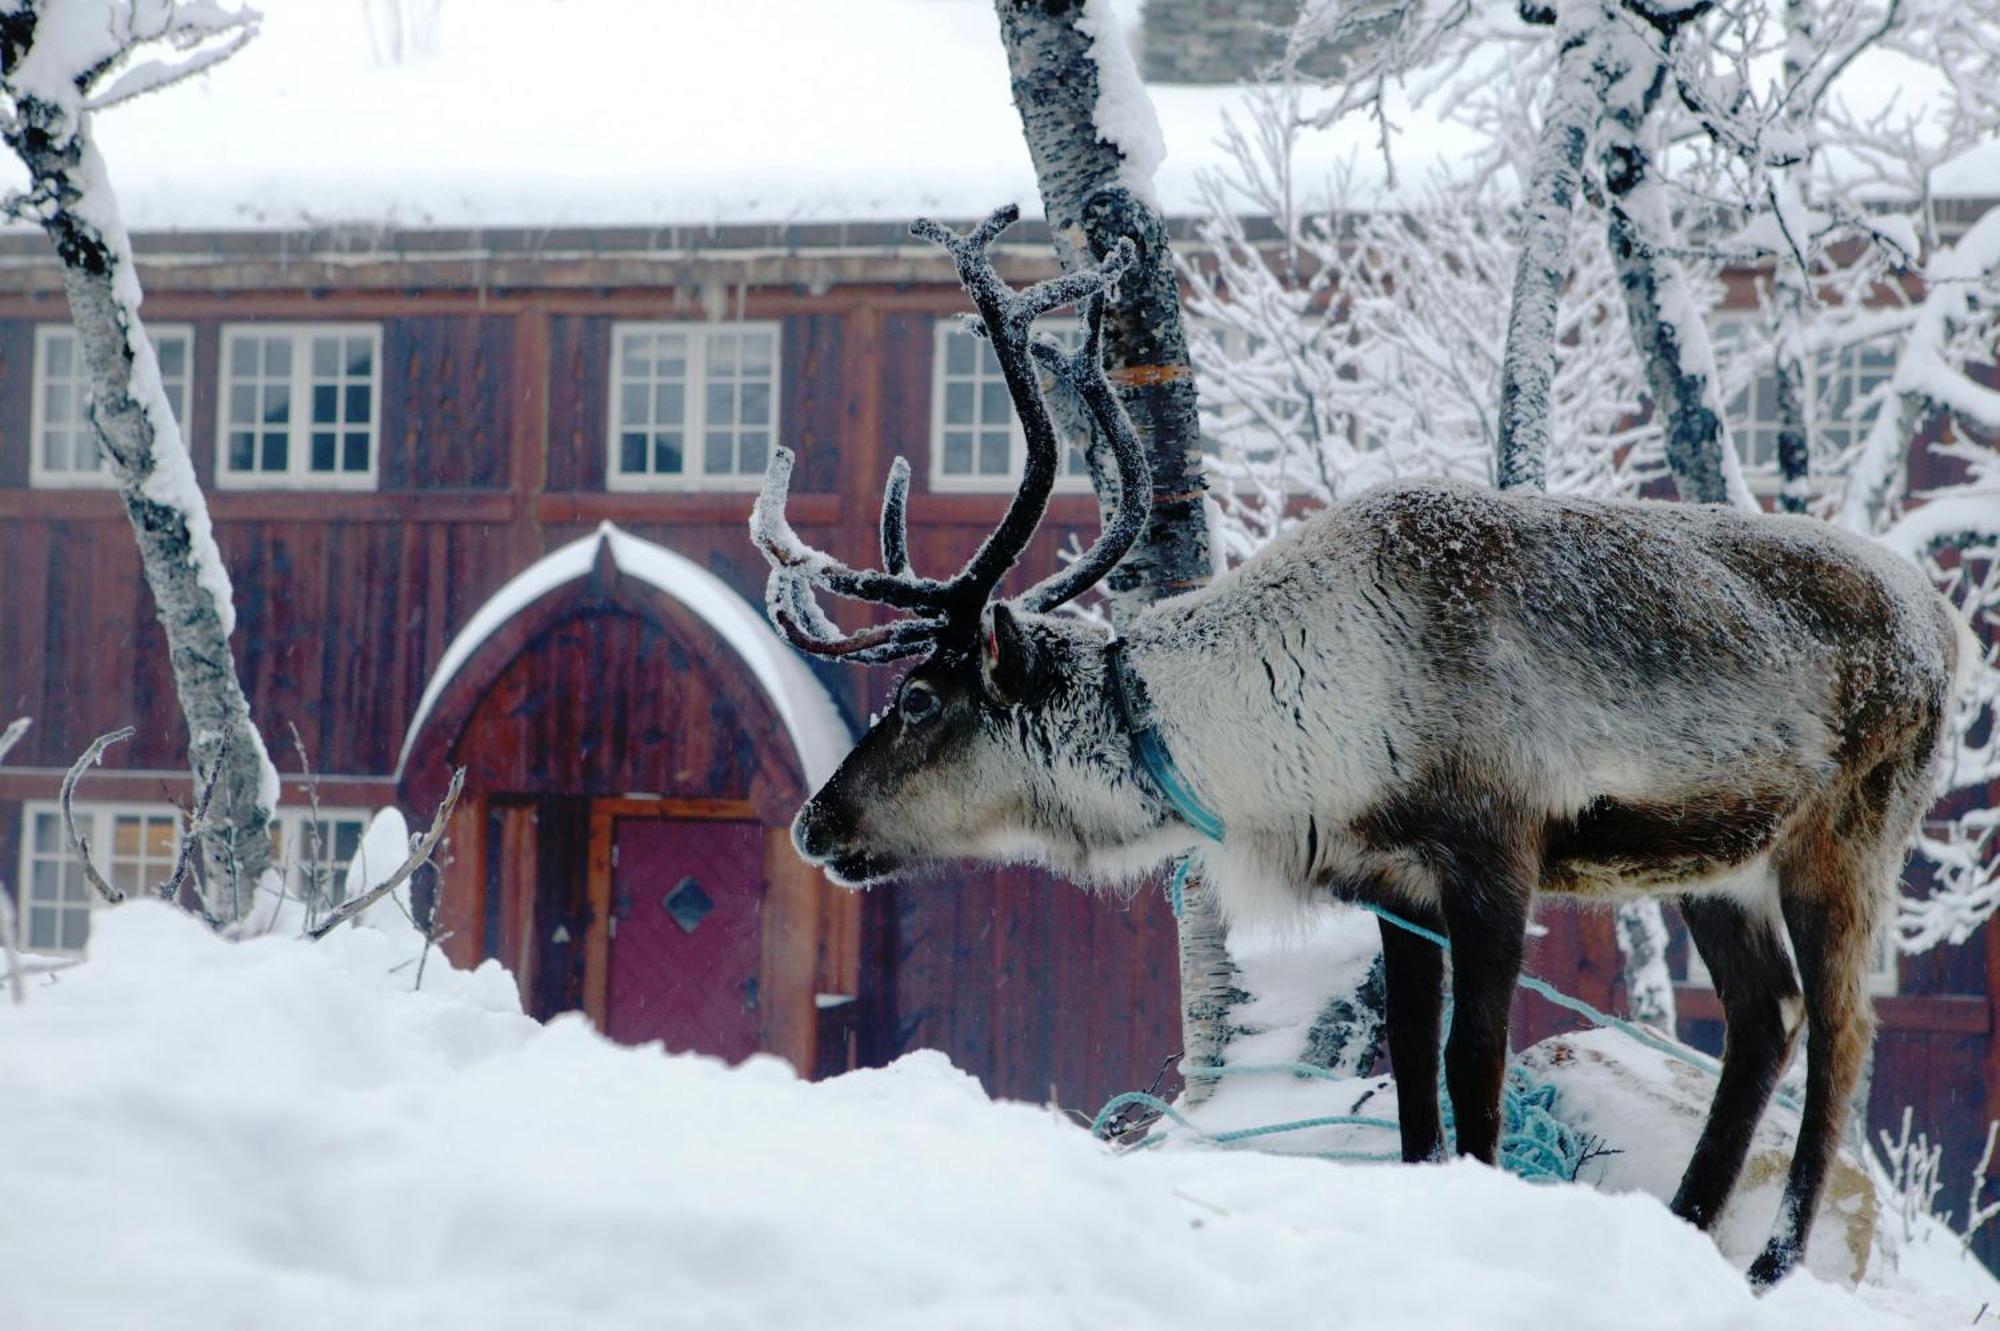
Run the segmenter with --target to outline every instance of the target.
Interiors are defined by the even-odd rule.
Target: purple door
[[[694,1051],[738,1061],[759,1048],[758,975],[760,966],[763,828],[756,823],[619,818],[613,829],[612,912],[606,1004],[606,1032],[625,1044],[661,1039],[673,1051]]]

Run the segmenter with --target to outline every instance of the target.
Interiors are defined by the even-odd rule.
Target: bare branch
[[[88,767],[99,764],[106,749],[112,744],[130,739],[137,732],[129,726],[97,737],[66,773],[60,789],[60,806],[69,845],[77,856],[86,879],[94,889],[110,903],[117,904],[126,900],[126,894],[106,881],[97,871],[91,859],[89,842],[76,825],[72,806],[74,789]]]
[[[8,724],[4,731],[0,731],[0,762],[3,762],[6,756],[25,734],[32,724],[32,718],[23,715]]]
[[[404,863],[387,879],[372,889],[343,903],[325,921],[307,930],[307,938],[318,941],[392,892],[428,862],[443,836],[451,814],[462,791],[466,769],[461,767],[454,771],[447,791],[436,811],[432,824],[412,848]]]

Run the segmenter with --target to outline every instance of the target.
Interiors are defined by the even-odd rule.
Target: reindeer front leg
[[[1510,1006],[1520,970],[1534,878],[1500,837],[1457,838],[1439,866],[1442,905],[1451,951],[1453,1008],[1445,1055],[1446,1084],[1452,1103],[1458,1152],[1492,1165],[1496,1161],[1502,1123],[1501,1097],[1507,1059]]]
[[[1414,1163],[1444,1157],[1444,1143],[1437,1087],[1444,957],[1437,945],[1385,919],[1380,922],[1384,965],[1387,1041],[1397,1095],[1403,1160]],[[1441,933],[1443,919],[1397,906],[1398,913]]]

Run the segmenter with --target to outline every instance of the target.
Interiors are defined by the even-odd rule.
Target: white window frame
[[[947,371],[947,346],[952,335],[973,337],[964,331],[955,315],[933,320],[929,489],[937,493],[1010,493],[1019,488],[1026,452],[1025,435],[1016,411],[1009,409],[1009,466],[1005,474],[950,474],[945,470],[946,399],[950,376]],[[1087,469],[1073,471],[1065,457],[1054,486],[1055,493],[1089,493],[1093,487]],[[1080,319],[1045,319],[1037,323],[1037,331],[1068,339],[1082,332]],[[1074,456],[1074,449],[1064,451]]]
[[[626,492],[677,492],[700,491],[753,492],[762,487],[764,471],[707,474],[705,439],[710,342],[719,335],[767,334],[772,340],[767,456],[781,443],[784,360],[783,324],[778,320],[712,322],[697,320],[614,321],[610,330],[610,371],[605,423],[605,483],[608,490]],[[621,464],[621,403],[625,383],[622,339],[631,334],[655,335],[674,333],[688,338],[687,369],[684,381],[681,471],[623,471]],[[739,436],[745,428],[740,420],[731,427]]]
[[[367,322],[281,323],[241,322],[221,326],[217,370],[215,479],[218,488],[244,490],[311,490],[368,491],[378,489],[381,464],[381,421],[385,392],[381,323]],[[310,467],[312,423],[309,415],[314,378],[310,362],[312,338],[327,336],[346,338],[364,336],[370,340],[373,374],[368,439],[368,466],[365,471],[314,472]],[[238,336],[291,338],[290,403],[286,470],[281,472],[258,469],[238,470],[230,465],[229,448],[232,341]],[[337,437],[335,443],[337,457],[345,442]],[[345,424],[335,434],[352,433]]]
[[[1768,395],[1771,411],[1776,412],[1776,366],[1768,364],[1758,366],[1742,388],[1743,405],[1739,411],[1735,397],[1724,403],[1725,414],[1747,483],[1756,494],[1773,494],[1782,486],[1775,446],[1777,420],[1760,412],[1760,397]],[[1882,338],[1864,340],[1816,355],[1811,390],[1817,396],[1823,385],[1848,380],[1859,386],[1863,377],[1862,357],[1881,343]],[[1851,413],[1837,422],[1821,420],[1819,446],[1814,450],[1832,456],[1860,438],[1872,424],[1872,414],[1857,416]],[[1758,315],[1750,311],[1724,313],[1715,318],[1713,342],[1719,358],[1732,345],[1751,344]],[[1893,355],[1873,385],[1850,394],[1850,405],[1888,380],[1894,373]],[[1755,460],[1752,440],[1759,435],[1771,437],[1772,454],[1768,463]],[[1849,435],[1847,441],[1829,447],[1824,444],[1829,424]],[[1815,490],[1824,483],[1823,473],[1814,468],[1807,481]],[[1875,410],[1884,409],[1885,403],[1877,402]]]
[[[47,462],[44,435],[49,424],[47,417],[49,347],[59,337],[73,342],[72,383],[80,385],[88,377],[72,323],[43,323],[36,325],[33,352],[29,481],[32,488],[61,489],[110,489],[116,482],[107,460],[100,454],[98,466],[89,470],[50,467]],[[177,341],[183,344],[182,373],[169,379],[163,375],[163,387],[179,389],[181,405],[175,415],[185,440],[193,385],[194,331],[191,325],[180,323],[149,324],[146,331],[157,352],[162,342]],[[70,404],[79,414],[73,425],[82,426],[81,413],[89,392],[74,392]]]
[[[1868,992],[1874,996],[1891,996],[1900,992],[1900,953],[1895,946],[1892,926],[1879,929],[1874,940],[1867,981]],[[1685,977],[1680,982],[1692,987],[1714,989],[1713,979],[1691,936],[1685,937],[1687,962]],[[1786,953],[1790,956],[1790,941],[1781,937]],[[1686,935],[1684,923],[1681,930]]]
[[[181,811],[171,803],[77,802],[72,805],[80,829],[89,840],[97,869],[114,882],[115,822],[118,817],[165,818],[174,828],[173,842],[164,862],[141,853],[138,893],[148,892],[171,874],[183,830]],[[35,851],[34,830],[37,817],[45,814],[61,820],[61,803],[53,800],[30,800],[23,803],[19,831],[18,875],[15,896],[17,934],[24,950],[29,946],[32,910],[38,905],[57,909],[57,937],[61,937],[61,916],[66,913],[94,911],[105,904],[95,889],[85,883],[82,901],[38,901],[33,895],[36,862],[77,863],[64,831],[55,856]],[[313,811],[302,805],[277,809],[273,824],[281,828],[285,852],[280,861],[288,896],[299,899],[303,875],[304,828]],[[357,852],[373,813],[365,808],[321,806],[318,820],[323,824],[350,822],[358,825]],[[85,948],[33,947],[37,953],[49,955],[81,955]],[[345,864],[334,867],[335,887],[344,881]]]
[[[61,804],[52,800],[25,800],[20,823],[17,888],[15,896],[17,931],[22,948],[49,955],[81,955],[85,949],[32,945],[31,913],[38,905],[57,909],[59,939],[63,914],[81,912],[87,915],[104,904],[95,888],[84,883],[82,901],[38,901],[34,896],[34,868],[38,860],[66,864],[77,862],[61,826]],[[116,858],[114,830],[116,818],[168,819],[175,830],[167,858],[161,863],[142,853],[138,891],[144,893],[170,875],[179,846],[180,812],[170,803],[79,802],[72,805],[80,829],[89,839],[96,868],[109,879],[113,879]],[[38,816],[51,815],[57,822],[61,839],[55,856],[35,852],[34,829]],[[87,946],[89,927],[86,923],[84,940]]]

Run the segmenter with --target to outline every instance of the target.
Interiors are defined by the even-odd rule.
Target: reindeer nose
[[[830,826],[822,808],[816,801],[808,801],[799,811],[794,820],[791,831],[794,844],[799,853],[808,860],[819,861],[829,858],[839,846],[839,834]]]

